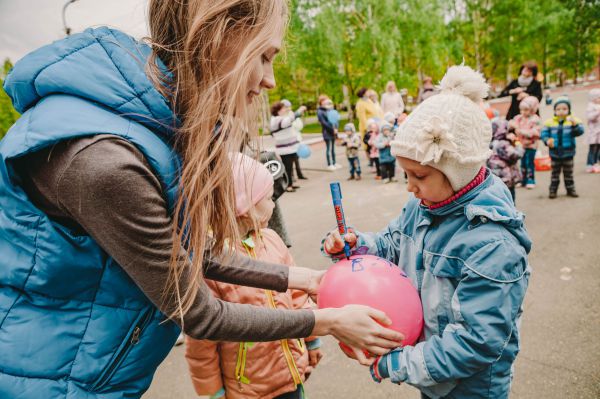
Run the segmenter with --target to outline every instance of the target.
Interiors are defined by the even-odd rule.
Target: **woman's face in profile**
[[[268,90],[273,89],[276,85],[273,68],[274,59],[281,49],[283,36],[284,32],[280,29],[271,29],[266,32],[267,38],[267,44],[263,50],[249,61],[244,69],[249,70],[248,79],[244,88],[246,93],[247,103],[250,104],[254,98],[260,95],[263,89]],[[232,70],[238,61],[243,50],[248,44],[247,40],[251,40],[251,38],[241,37],[240,40],[232,40],[224,46],[223,53],[225,57],[222,63],[222,70],[226,73]],[[278,22],[271,25],[275,27],[284,25]]]
[[[527,77],[533,76],[532,75],[532,73],[530,69],[526,67],[524,67],[521,73],[522,76]]]

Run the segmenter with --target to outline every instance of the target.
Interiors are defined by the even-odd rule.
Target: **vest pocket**
[[[144,329],[149,323],[154,313],[154,308],[151,307],[140,313],[140,314],[136,319],[127,335],[107,365],[102,371],[96,381],[92,385],[91,391],[96,391],[106,386],[133,347],[138,344],[142,333]]]

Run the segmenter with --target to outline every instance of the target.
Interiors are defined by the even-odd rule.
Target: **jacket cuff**
[[[371,373],[374,380],[378,382],[391,376],[391,381],[394,383],[401,383],[405,380],[400,378],[398,371],[400,371],[400,357],[402,353],[402,348],[399,348],[383,356],[379,357],[375,363],[371,367]]]
[[[210,399],[218,399],[224,397],[226,392],[224,388],[222,387],[219,391],[214,394],[210,396]]]
[[[316,339],[306,342],[306,346],[309,351],[315,350],[320,348],[322,344],[320,338],[316,338]]]

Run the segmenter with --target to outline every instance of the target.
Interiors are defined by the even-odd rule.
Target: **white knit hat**
[[[391,143],[391,151],[393,155],[407,158],[438,169],[448,178],[454,191],[458,191],[472,181],[486,162],[491,152],[489,146],[492,136],[492,129],[490,121],[479,104],[487,95],[489,87],[482,75],[469,67],[461,65],[450,67],[440,83],[440,93],[432,96],[421,103],[400,126],[395,138]]]

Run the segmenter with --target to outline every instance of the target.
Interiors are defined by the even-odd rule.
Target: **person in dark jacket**
[[[511,104],[508,112],[506,116],[506,120],[510,120],[519,114],[519,104],[521,100],[530,95],[536,97],[540,102],[543,96],[541,83],[536,78],[538,72],[538,68],[536,62],[527,62],[522,65],[519,70],[519,77],[510,82],[500,94],[499,97],[511,96],[512,98]]]
[[[323,138],[326,144],[326,152],[327,166],[328,170],[333,171],[341,167],[336,164],[335,151],[335,139],[337,132],[334,126],[329,120],[327,116],[328,110],[324,104],[330,99],[325,95],[319,96],[317,114],[318,121],[321,125]]]

